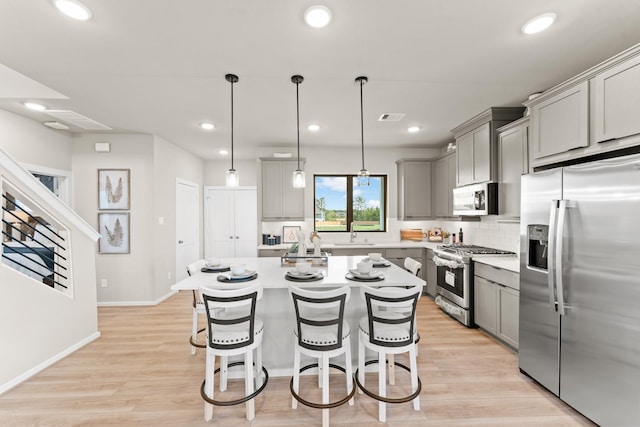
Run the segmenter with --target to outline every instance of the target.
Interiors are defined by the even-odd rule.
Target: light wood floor
[[[107,425],[244,426],[308,426],[321,425],[320,411],[301,406],[296,410],[290,409],[289,378],[271,378],[265,392],[256,398],[256,417],[251,423],[245,419],[244,405],[214,408],[214,421],[206,424],[203,419],[203,403],[199,391],[204,373],[204,350],[192,357],[187,341],[191,322],[191,293],[183,292],[154,307],[111,307],[98,309],[101,338],[0,396],[0,426],[46,425],[51,426]],[[357,395],[355,406],[344,406],[330,410],[331,425],[378,426],[593,426],[590,422],[518,371],[517,355],[478,330],[465,328],[441,312],[430,299],[421,298],[418,321],[421,338],[419,352],[419,375],[422,380],[421,411],[414,411],[410,403],[389,405],[386,425],[377,422],[377,403],[365,395]],[[344,388],[344,379],[339,375],[332,375],[332,397],[337,399]],[[307,398],[318,398],[312,377],[300,384]],[[408,383],[408,375],[398,369],[397,383]],[[231,396],[244,385],[232,380],[229,392]],[[397,397],[407,390],[398,386]],[[372,377],[368,385],[377,384]]]

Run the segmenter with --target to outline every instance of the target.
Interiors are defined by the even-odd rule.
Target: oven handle
[[[444,267],[448,267],[453,269],[462,268],[464,267],[464,263],[455,260],[451,260],[439,257],[437,255],[433,255],[433,260],[436,266]]]

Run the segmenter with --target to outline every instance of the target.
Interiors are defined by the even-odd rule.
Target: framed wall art
[[[283,226],[282,242],[285,243],[293,243],[298,241],[297,235],[296,232],[301,230],[301,226]]]
[[[128,211],[123,213],[98,213],[99,232],[101,236],[99,240],[99,253],[106,254],[126,254],[130,253],[130,219]]]
[[[99,204],[98,208],[101,210],[126,210],[130,209],[130,169],[98,169],[98,190]]]

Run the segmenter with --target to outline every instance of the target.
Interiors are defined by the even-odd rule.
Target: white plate
[[[227,273],[221,274],[226,277],[230,280],[244,279],[252,276],[257,272],[255,271],[249,270],[245,270],[245,272],[241,274],[237,275],[232,273]]]
[[[293,276],[299,278],[307,278],[316,277],[319,272],[320,271],[314,270],[310,270],[309,272],[303,273],[295,269],[288,271],[289,276]]]
[[[371,262],[375,268],[375,266],[390,266],[391,264],[391,262],[383,258],[382,258],[378,261],[371,260],[371,259],[367,257],[362,260],[364,262]]]
[[[230,267],[230,265],[229,264],[221,263],[216,265],[212,265],[207,263],[205,266],[206,268],[213,269],[217,269],[215,270],[221,269],[225,269]]]
[[[364,279],[373,279],[379,277],[383,273],[379,272],[381,271],[373,270],[369,273],[363,274],[365,273],[361,273],[356,269],[350,269],[349,271],[354,277]]]

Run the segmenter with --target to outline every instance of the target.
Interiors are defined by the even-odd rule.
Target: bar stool
[[[205,330],[206,328],[198,329],[198,319],[200,314],[205,315],[205,309],[204,305],[199,297],[197,297],[195,289],[193,292],[193,308],[192,331],[189,341],[191,345],[191,354],[195,356],[197,348],[205,348],[207,344],[201,344],[197,343],[197,335]],[[188,275],[191,276],[200,271],[206,264],[206,260],[202,259],[188,265],[186,268]]]
[[[420,410],[419,394],[421,390],[421,382],[417,374],[417,366],[415,332],[417,302],[422,292],[422,285],[417,285],[406,289],[396,287],[375,289],[362,284],[361,289],[361,296],[365,301],[367,309],[367,315],[362,318],[359,323],[358,369],[356,373],[356,381],[360,389],[369,396],[379,401],[379,422],[386,422],[386,403],[402,403],[413,401],[414,410]],[[393,355],[409,352],[410,367],[398,363],[394,364],[410,372],[412,394],[399,398],[387,398],[386,371],[385,367],[387,355]],[[378,382],[379,386],[378,395],[365,388],[365,366],[370,365],[378,362]],[[378,358],[365,362],[365,348],[376,351]]]
[[[296,315],[296,326],[294,333],[297,338],[294,348],[294,363],[293,376],[290,383],[290,389],[292,396],[292,409],[296,409],[298,402],[310,407],[322,410],[322,427],[329,427],[329,409],[339,406],[349,401],[350,406],[354,404],[353,398],[356,388],[353,383],[353,376],[351,362],[350,335],[350,328],[348,322],[344,321],[345,306],[350,297],[350,288],[346,286],[338,289],[323,291],[314,291],[301,289],[293,286],[289,286],[289,291],[293,301]],[[311,402],[302,398],[299,394],[299,381],[300,373],[318,366],[318,379],[319,385],[322,389],[322,403]],[[346,377],[346,396],[338,401],[329,402],[329,367],[337,369],[345,373]],[[300,368],[300,362],[301,354],[316,358],[318,362]],[[329,362],[329,358],[345,354],[345,369]]]
[[[204,286],[200,288],[200,295],[206,311],[208,325],[206,359],[206,375],[201,387],[201,395],[205,402],[204,418],[207,422],[213,418],[213,405],[228,406],[246,402],[246,414],[248,421],[255,418],[254,398],[264,390],[268,382],[268,372],[262,364],[262,342],[264,327],[263,321],[255,315],[257,301],[262,297],[262,286],[258,284],[243,286],[236,284],[220,284],[213,286]],[[245,371],[245,397],[236,400],[224,401],[214,399],[214,378],[216,373],[220,372],[220,391],[226,390],[227,374],[227,356],[244,355],[244,361],[232,362],[229,367],[244,365]],[[215,370],[215,356],[221,356],[221,367]],[[259,388],[255,391],[254,378],[259,385],[264,372],[264,379]],[[255,373],[254,371],[253,350],[256,350]]]

